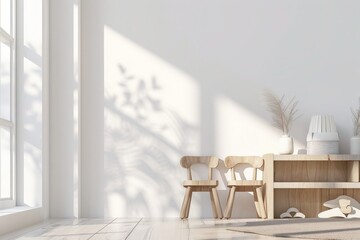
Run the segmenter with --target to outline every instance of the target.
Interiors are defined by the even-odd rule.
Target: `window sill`
[[[45,208],[43,207],[16,206],[12,208],[4,209],[0,210],[0,236],[6,234],[37,224],[43,221],[48,216]],[[0,239],[4,239],[1,236]],[[7,239],[9,238],[4,238]]]
[[[37,208],[26,206],[17,206],[15,207],[9,208],[0,210],[0,217],[9,215],[13,214],[27,211],[32,210]]]

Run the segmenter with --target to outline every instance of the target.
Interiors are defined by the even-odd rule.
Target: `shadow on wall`
[[[118,79],[115,86],[116,91],[105,96],[105,166],[106,183],[105,192],[109,196],[105,208],[114,215],[133,216],[177,216],[179,209],[179,201],[182,197],[182,192],[179,192],[180,180],[184,177],[178,174],[180,166],[178,160],[180,156],[188,152],[194,152],[193,147],[197,145],[192,142],[197,140],[198,128],[187,122],[177,113],[166,107],[159,97],[162,87],[155,76],[147,77],[140,77],[128,71],[126,67],[118,64]]]
[[[106,185],[105,190],[106,196],[105,211],[112,216],[129,216],[134,217],[145,216],[167,216],[178,217],[184,190],[181,184],[186,177],[186,171],[180,167],[179,160],[182,155],[198,154],[199,150],[193,146],[199,146],[199,128],[189,123],[174,110],[169,109],[161,99],[163,88],[155,76],[147,77],[141,77],[131,73],[124,65],[118,64],[118,78],[116,82],[114,94],[108,93],[105,97],[105,181]],[[211,205],[208,193],[198,193],[193,195],[191,216],[197,216],[211,217]],[[242,193],[241,203],[236,197],[233,216],[254,217],[255,210],[253,205],[252,194]],[[222,160],[214,173],[214,178],[219,180],[220,186],[218,190],[223,209],[224,209],[227,195],[225,174],[227,171]],[[206,179],[207,170],[195,165],[193,179]]]
[[[260,122],[260,128],[258,119],[246,111],[234,112],[238,110],[237,105],[218,102],[216,96],[216,88],[210,84],[200,84],[197,80],[110,28],[106,26],[104,30],[104,152],[104,184],[105,188],[104,205],[104,217],[142,216],[149,217],[178,217],[184,191],[181,183],[186,177],[186,171],[180,167],[179,162],[181,155],[209,155],[220,154],[229,148],[229,142],[235,149],[244,148],[242,142],[234,141],[232,135],[219,135],[225,125],[231,134],[238,136],[242,129],[238,129],[239,122],[248,124],[239,124],[250,131],[253,125],[258,132],[273,134],[273,130],[266,123]],[[209,196],[205,194],[194,194],[190,216],[203,217],[212,217]],[[234,207],[234,216],[251,217],[255,215],[251,194],[242,194],[241,203]],[[224,208],[227,194],[225,174],[227,170],[224,166],[220,166],[214,176],[219,182],[219,194]],[[246,138],[241,138],[249,145],[261,149],[261,145],[254,144]],[[239,154],[232,152],[226,151],[226,154]],[[252,116],[245,120],[243,116]],[[242,132],[242,136],[248,136]]]

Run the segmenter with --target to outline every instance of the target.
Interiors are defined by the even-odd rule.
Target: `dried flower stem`
[[[274,94],[270,91],[265,91],[264,96],[269,109],[268,109],[272,114],[272,118],[274,126],[282,130],[284,135],[288,135],[291,128],[292,123],[299,117],[297,108],[298,102],[294,97],[287,103],[285,103],[285,98],[284,94],[281,98],[279,98]]]
[[[359,99],[359,105],[358,109],[351,109],[353,124],[353,132],[354,136],[356,136],[360,135],[360,97]]]

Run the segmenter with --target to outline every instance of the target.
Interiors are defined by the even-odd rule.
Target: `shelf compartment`
[[[280,161],[278,162],[274,162],[274,182],[359,182],[359,161],[286,161]]]
[[[359,183],[351,182],[274,182],[274,189],[360,189],[360,185]]]
[[[341,195],[346,195],[358,200],[360,199],[360,191],[357,189],[275,189],[274,194],[274,199],[276,203],[274,207],[274,217],[279,218],[280,214],[284,212],[291,207],[296,207],[300,211],[306,215],[306,218],[317,218],[317,214],[325,210],[330,209],[323,206],[324,202],[334,199]]]

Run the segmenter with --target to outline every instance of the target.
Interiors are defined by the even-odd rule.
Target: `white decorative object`
[[[353,154],[360,154],[360,136],[355,136],[350,139],[350,153]]]
[[[318,217],[321,218],[342,217],[340,218],[360,218],[360,203],[354,199],[350,197],[345,195],[341,195],[335,199],[328,201],[323,204],[326,207],[331,208],[328,210],[326,210],[318,214]]]
[[[292,154],[294,150],[293,149],[293,138],[287,135],[282,135],[279,140],[279,147],[278,145],[279,154]]]
[[[321,218],[334,218],[332,217],[336,218],[338,217],[339,218],[346,218],[346,216],[341,212],[340,208],[335,208],[327,210],[326,210],[318,214],[318,217]]]
[[[292,207],[290,208],[285,212],[280,215],[280,218],[305,218],[305,215],[298,210],[297,208]]]
[[[321,115],[316,115],[311,118],[307,140],[307,154],[339,154],[339,136],[337,132],[335,122],[333,116]]]

